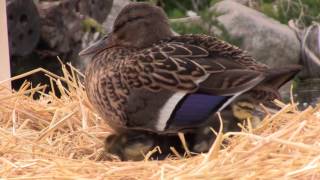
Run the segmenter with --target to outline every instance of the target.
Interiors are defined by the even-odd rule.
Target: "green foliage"
[[[205,9],[199,13],[204,23],[208,28],[206,30],[205,34],[209,34],[217,36],[221,39],[234,45],[239,46],[240,46],[243,41],[241,38],[232,38],[226,29],[223,24],[220,23],[216,18],[224,14],[219,14],[211,10],[208,8]],[[215,1],[211,1],[214,3],[218,2],[220,0],[213,0]],[[217,30],[220,32],[215,32],[213,31]],[[211,29],[214,27],[216,29]]]
[[[100,23],[99,23],[95,20],[91,18],[85,18],[82,22],[82,26],[85,32],[89,32],[89,31],[93,32],[97,32],[104,33],[104,29]]]
[[[181,1],[175,0],[162,0],[162,3],[166,12],[168,13],[169,17],[173,18],[177,18],[177,16],[173,16],[177,14],[172,12],[179,11],[181,12],[181,14],[185,15],[188,10],[193,10],[191,11],[199,12],[206,7],[208,7],[210,4],[210,0],[185,0]]]
[[[149,2],[162,6],[165,10],[170,19],[173,19],[186,17],[186,12],[189,10],[195,11],[201,18],[204,23],[199,22],[195,23],[186,21],[178,22],[175,21],[171,22],[171,26],[176,33],[183,34],[212,34],[213,32],[212,27],[216,27],[219,31],[218,36],[222,39],[226,41],[236,45],[240,45],[242,41],[241,39],[235,39],[231,37],[223,26],[223,25],[218,22],[214,17],[220,16],[209,10],[209,8],[221,0],[193,0],[194,2],[193,4],[191,0],[178,1],[170,0],[149,0]]]
[[[222,0],[211,0],[210,4],[211,6],[221,1]]]
[[[180,22],[174,22],[170,24],[172,25],[171,26],[174,31],[180,34],[207,34],[208,32],[205,28],[199,25],[188,24]]]
[[[275,1],[271,0],[262,0],[259,5],[258,10],[259,10],[265,14],[275,19],[276,19],[282,23],[287,24],[290,19],[296,19],[302,24],[306,26],[310,25],[313,21],[320,21],[320,0],[279,0]]]
[[[145,1],[162,6],[170,18],[180,18],[185,16],[187,11],[190,10],[197,12],[198,12],[207,7],[210,6],[211,0],[167,0],[136,0],[139,1]]]
[[[279,15],[278,9],[271,3],[263,3],[262,5],[261,3],[260,10],[261,11],[268,16],[274,18],[274,19],[278,19]]]
[[[314,21],[320,21],[320,0],[250,0],[255,5],[251,8],[254,8],[270,17],[275,19],[284,24],[287,24],[290,19],[298,19],[300,23],[306,26],[310,25]],[[204,22],[209,26],[213,25],[220,26],[211,18],[218,15],[210,13],[208,9],[215,4],[221,0],[157,0],[136,0],[139,1],[147,1],[158,5],[163,7],[170,19],[181,18],[185,17],[188,10],[194,11],[201,16]],[[186,23],[187,25],[182,24],[184,23],[172,23],[172,26],[175,31],[182,34],[189,33],[203,33],[207,34],[212,31],[206,27],[202,27],[198,24]],[[226,34],[222,33],[222,38],[228,41],[233,41],[235,40],[230,40]]]
[[[185,13],[182,11],[178,9],[173,9],[169,11],[168,11],[167,15],[171,18],[180,18],[185,17]]]

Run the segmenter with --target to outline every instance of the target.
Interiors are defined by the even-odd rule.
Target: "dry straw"
[[[47,75],[52,84],[58,85],[57,90],[51,89],[50,94],[43,93],[46,86],[38,85],[34,87],[26,81],[17,92],[12,92],[5,88],[0,85],[0,177],[6,179],[320,179],[320,105],[314,108],[310,107],[303,111],[298,111],[295,104],[286,105],[278,102],[282,109],[278,112],[265,118],[260,127],[253,129],[249,126],[241,132],[230,132],[226,134],[219,132],[217,140],[207,154],[203,154],[190,158],[182,158],[177,160],[169,159],[162,161],[120,162],[116,160],[111,161],[99,161],[103,148],[103,139],[113,131],[96,115],[89,104],[80,80],[84,76],[69,65],[62,67],[64,75],[60,77],[42,69],[38,69],[11,79],[9,81],[35,73],[41,72]],[[36,92],[41,94],[40,100],[33,100],[32,97]],[[223,140],[230,142],[225,148],[220,149]],[[55,91],[60,91],[62,98],[55,97]]]

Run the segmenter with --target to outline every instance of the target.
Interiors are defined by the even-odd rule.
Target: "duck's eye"
[[[101,39],[105,40],[109,37],[109,33],[108,35],[106,35]]]
[[[241,108],[245,110],[248,110],[249,111],[254,109],[254,105],[248,102],[238,102],[237,105]]]

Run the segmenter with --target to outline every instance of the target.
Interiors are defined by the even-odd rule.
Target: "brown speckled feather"
[[[91,65],[87,72],[86,84],[87,88],[88,96],[92,97],[93,103],[100,113],[98,114],[105,114],[104,118],[109,119],[111,114],[116,118],[115,122],[121,126],[125,125],[126,116],[123,110],[131,89],[138,88],[147,89],[151,91],[159,91],[164,89],[172,91],[180,91],[193,92],[199,89],[202,83],[210,76],[215,83],[209,83],[202,85],[206,87],[206,92],[227,92],[232,95],[242,90],[240,86],[251,81],[263,73],[256,71],[265,68],[263,65],[257,63],[249,56],[239,49],[215,38],[203,35],[187,35],[170,38],[145,49],[125,48],[118,47],[100,52],[94,57],[95,61]],[[229,66],[238,71],[231,73]],[[216,88],[220,88],[220,91],[212,91]],[[244,62],[242,58],[248,59]],[[209,61],[211,63],[202,64]],[[219,47],[220,51],[215,50]],[[105,112],[112,113],[107,115]],[[227,90],[234,89],[231,91]]]
[[[232,69],[250,70],[263,73],[263,71],[267,69],[267,66],[257,62],[243,51],[238,48],[216,38],[204,35],[184,35],[171,38],[153,46],[150,48],[135,52],[132,56],[127,56],[121,71],[124,77],[127,81],[129,85],[136,88],[140,87],[144,87],[154,91],[162,89],[168,89],[177,91],[182,90],[190,92],[198,90],[200,82],[204,81],[209,75],[213,77],[216,75],[215,81],[223,81],[225,85],[224,89],[232,88],[232,86],[236,87],[243,82],[241,79],[242,75],[234,77],[235,78],[228,81],[231,81],[237,79],[238,82],[226,83],[231,76],[230,73],[226,76],[222,76],[221,74],[226,71]],[[246,76],[243,80],[249,81],[251,77]]]
[[[163,88],[168,89],[194,91],[197,89],[197,81],[200,81],[208,75],[205,69],[194,61],[187,58],[204,57],[208,56],[208,52],[200,47],[190,45],[186,44],[187,45],[172,43],[162,43],[151,48],[140,51],[131,56],[127,57],[128,59],[122,69],[125,78],[131,87],[144,87],[153,90],[159,90]]]
[[[268,66],[264,64],[257,62],[253,57],[249,55],[243,50],[237,47],[219,39],[213,36],[201,35],[185,35],[181,36],[178,36],[174,37],[169,41],[179,42],[188,44],[192,44],[205,49],[213,56],[218,56],[232,58],[233,61],[237,61],[238,63],[243,65],[250,69],[254,70],[263,71],[269,68],[268,67]]]
[[[81,55],[93,55],[92,61],[87,67],[85,84],[88,97],[100,116],[108,122],[113,128],[139,128],[152,131],[161,130],[165,131],[171,115],[177,104],[186,96],[195,92],[209,94],[213,96],[235,97],[240,94],[246,92],[263,96],[273,97],[277,96],[277,89],[285,82],[289,80],[299,71],[299,67],[295,67],[283,69],[282,73],[276,73],[280,70],[270,70],[267,66],[257,62],[244,51],[215,37],[204,35],[188,35],[174,36],[170,28],[167,16],[161,8],[145,3],[138,2],[127,5],[120,13],[116,19],[111,33],[105,38],[82,51]]]

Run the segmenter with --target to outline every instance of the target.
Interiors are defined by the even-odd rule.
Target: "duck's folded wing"
[[[229,43],[219,39],[218,38],[214,36],[210,36],[202,34],[188,34],[190,35],[175,36],[169,39],[168,42],[173,43],[194,44],[192,45],[198,46],[205,49],[209,52],[210,56],[229,58],[231,62],[235,62],[242,65],[246,66],[247,69],[262,71],[267,70],[268,66],[257,61],[245,51]]]
[[[229,95],[240,94],[249,90],[253,88],[263,81],[265,77],[263,73],[255,71],[249,70],[241,70],[234,69],[230,70],[226,70],[223,72],[218,73],[211,75],[204,81],[199,85],[199,92],[210,94],[229,96]]]
[[[236,61],[233,61],[231,57],[223,57],[210,55],[209,51],[202,47],[190,44],[178,43],[174,42],[172,43],[164,43],[142,51],[130,56],[125,62],[122,67],[122,73],[129,86],[133,88],[146,88],[155,91],[163,89],[178,91],[192,92],[199,91],[206,93],[217,95],[231,95],[246,91],[255,86],[264,79],[264,74],[261,72],[247,68]]]

